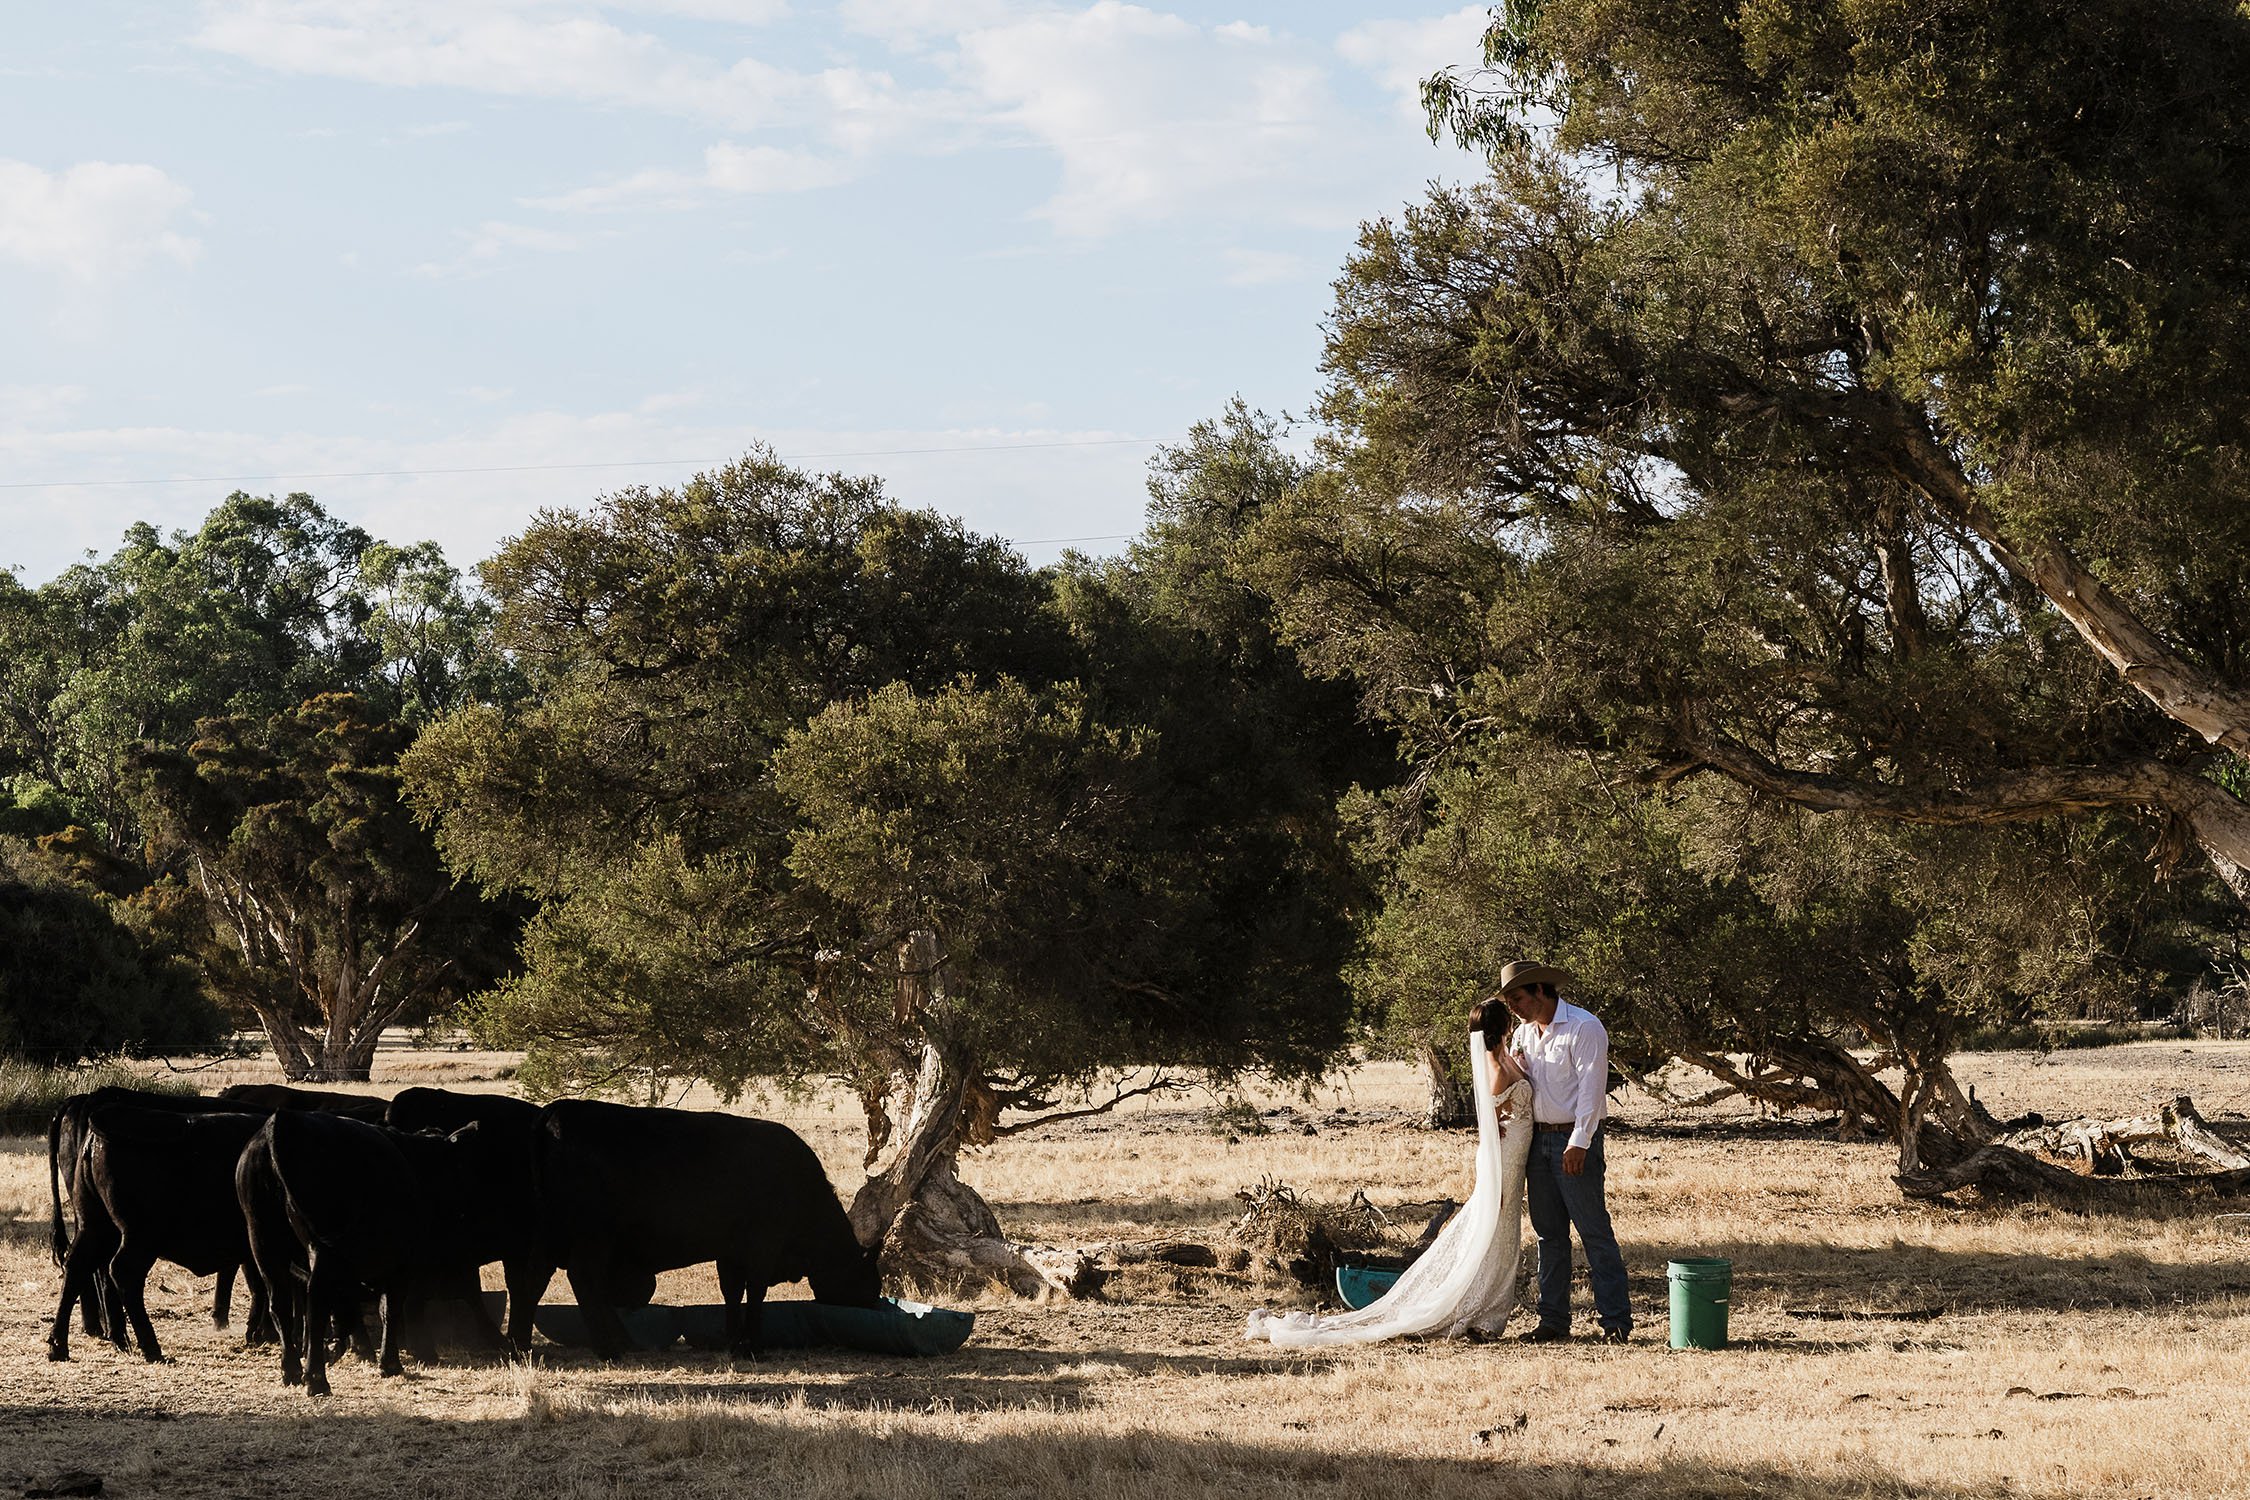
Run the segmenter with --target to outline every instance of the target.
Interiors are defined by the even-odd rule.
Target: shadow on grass
[[[1851,1321],[1884,1321],[1863,1315],[1891,1310],[1924,1329],[1942,1327],[1943,1316],[2018,1312],[2182,1310],[2250,1294],[2250,1267],[2238,1258],[2220,1257],[2197,1263],[2161,1263],[2134,1252],[2076,1257],[1940,1249],[1918,1246],[1855,1248],[1808,1242],[1721,1241],[1676,1248],[1669,1254],[1725,1257],[1733,1262],[1732,1305],[1735,1315],[1799,1311],[1853,1314]],[[1663,1252],[1627,1247],[1635,1306],[1661,1313],[1670,1297]],[[1835,1332],[1834,1324],[1812,1318],[1807,1325]],[[1582,1266],[1578,1298],[1584,1297]]]
[[[1116,1500],[1221,1494],[1235,1500],[1586,1500],[1662,1495],[1668,1500],[1989,1500],[2039,1491],[1912,1482],[1861,1461],[1831,1475],[1763,1463],[1717,1464],[1668,1456],[1645,1462],[1593,1452],[1568,1461],[1526,1462],[1501,1449],[1476,1450],[1469,1419],[1459,1420],[1460,1459],[1369,1454],[1352,1434],[1340,1450],[1312,1430],[1300,1440],[1246,1440],[1195,1429],[1193,1413],[1183,1413],[1180,1431],[1098,1430],[1071,1416],[996,1418],[988,1430],[913,1421],[762,1412],[718,1401],[624,1413],[530,1397],[521,1416],[442,1420],[333,1405],[297,1417],[254,1414],[0,1407],[0,1486],[18,1490],[70,1469],[101,1476],[108,1497],[292,1496],[294,1500],[361,1500],[370,1492],[508,1500],[659,1494],[677,1500],[746,1495],[802,1496],[810,1500],[1049,1500],[1056,1495],[1097,1494]]]
[[[904,1411],[944,1408],[966,1411],[1069,1411],[1099,1400],[1102,1387],[1153,1376],[1227,1380],[1283,1374],[1312,1367],[1304,1358],[1247,1352],[1198,1355],[1119,1350],[1043,1350],[976,1346],[954,1355],[911,1361],[860,1356],[824,1350],[774,1351],[758,1363],[681,1350],[633,1355],[611,1367],[626,1378],[633,1395],[669,1404],[714,1397],[777,1405],[799,1400],[814,1408]],[[557,1371],[602,1368],[585,1352],[542,1345],[534,1352],[538,1364]],[[685,1366],[738,1370],[744,1378],[733,1383],[632,1378],[637,1368],[659,1378]],[[796,1384],[795,1380],[830,1382],[818,1385]]]

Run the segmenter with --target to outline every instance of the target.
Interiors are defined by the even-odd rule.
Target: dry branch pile
[[[1358,1190],[1343,1205],[1321,1205],[1275,1179],[1263,1178],[1256,1186],[1236,1193],[1245,1210],[1228,1229],[1229,1238],[1250,1257],[1252,1266],[1310,1285],[1324,1284],[1345,1258],[1401,1256],[1415,1247],[1415,1230],[1398,1221],[1412,1211],[1449,1210],[1450,1203],[1407,1204],[1386,1212]]]

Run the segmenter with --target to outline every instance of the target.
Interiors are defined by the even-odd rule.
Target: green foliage
[[[223,1017],[203,992],[194,971],[175,957],[134,908],[70,882],[60,860],[13,840],[0,840],[0,1054],[51,1067],[122,1053],[141,1056],[205,1050],[227,1031]]]
[[[2144,878],[2134,840],[2093,821],[2006,832],[1866,827],[1757,804],[1726,783],[1699,784],[1662,797],[1608,784],[1587,758],[1518,741],[1487,747],[1432,779],[1428,822],[1391,848],[1396,805],[1363,806],[1369,857],[1382,857],[1391,875],[1353,980],[1393,1049],[1409,1053],[1424,1037],[1461,1035],[1472,1004],[1492,993],[1500,967],[1523,954],[1559,955],[1579,978],[1575,991],[1607,1019],[1626,1068],[1738,1054],[1788,1068],[1792,1090],[1829,1069],[1832,1043],[1872,1047],[1917,1068],[1938,1065],[1968,1027],[2005,1018],[2167,1012],[2201,964],[2166,947],[2187,916]]]
[[[1035,574],[1004,546],[886,502],[873,482],[807,476],[759,454],[675,490],[627,490],[589,514],[546,516],[485,569],[501,639],[529,671],[537,696],[515,708],[461,712],[434,725],[407,756],[408,783],[458,869],[539,900],[521,973],[478,1003],[484,1034],[529,1044],[526,1081],[547,1090],[691,1074],[732,1089],[755,1079],[845,1078],[875,1105],[934,1046],[972,1077],[977,1111],[1038,1106],[1054,1088],[1139,1063],[1314,1072],[1344,1040],[1344,887],[1327,786],[1288,742],[1300,727],[1276,682],[1311,690],[1273,641],[1238,629],[1244,596],[1198,617],[1144,567]],[[917,934],[935,941],[932,973],[911,972]]]
[[[220,940],[205,950],[215,988],[263,1021],[292,1077],[311,1069],[361,1074],[382,1026],[417,1017],[489,977],[507,930],[500,916],[454,886],[431,839],[399,798],[397,761],[408,732],[352,694],[324,694],[275,715],[207,718],[185,750],[146,746],[136,759],[143,813],[156,854],[185,864],[205,899]]]
[[[134,525],[109,559],[75,566],[36,590],[0,578],[0,772],[21,788],[29,777],[64,805],[63,821],[91,828],[121,854],[136,853],[140,835],[128,767],[134,745],[144,741],[183,748],[205,717],[273,715],[323,692],[358,692],[380,713],[412,724],[467,699],[503,699],[518,689],[510,670],[489,646],[489,608],[469,595],[433,544],[391,548],[328,515],[309,495],[262,499],[237,493],[215,508],[197,530],[164,536],[147,524]]]
[[[1491,176],[1368,228],[1337,289],[1321,458],[1264,508],[1235,555],[1311,671],[1355,684],[1367,713],[1396,730],[1415,773],[1401,794],[1363,806],[1369,862],[1390,881],[1357,982],[1373,1006],[1407,1029],[1452,1027],[1504,956],[1560,955],[1657,1047],[1722,1036],[1750,1051],[1864,1037],[1934,1059],[1970,1018],[2161,1012],[2207,968],[2209,940],[2240,922],[2217,881],[2177,867],[2190,842],[2247,898],[2239,765],[2212,755],[2250,745],[2240,681],[2250,656],[2250,505],[2241,435],[2250,394],[2250,206],[2216,184],[2250,141],[2230,100],[2250,84],[2250,21],[2232,4],[2014,6],[1935,0],[1682,6],[1633,0],[1535,0],[1497,12],[1480,71],[1432,80],[1431,122],[1487,149]],[[1759,796],[1893,824],[1812,822]]]
[[[1946,822],[2123,804],[2181,818],[2192,787],[2162,772],[2199,765],[2226,727],[2250,642],[2241,578],[2250,559],[2242,431],[2250,315],[2238,269],[2250,255],[2250,207],[2215,184],[2250,141],[2229,100],[2250,82],[2250,23],[2233,4],[1991,6],[1959,0],[1709,6],[1546,0],[1508,7],[1487,39],[1495,106],[1518,128],[1495,136],[1491,180],[1370,228],[1340,287],[1325,411],[1354,449],[1318,536],[1295,543],[1314,650],[1365,658],[1404,606],[1367,577],[1466,590],[1480,605],[1384,674],[1399,686],[1434,663],[1478,682],[1447,716],[1488,714],[1672,768],[1714,765],[1785,793]],[[2143,663],[2130,683],[2083,646],[2107,635]],[[2196,699],[2221,702],[2216,729],[2191,724]],[[2164,794],[2118,794],[2126,767]],[[2040,805],[2034,771],[2065,789]]]

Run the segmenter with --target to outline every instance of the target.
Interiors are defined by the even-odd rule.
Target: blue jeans
[[[1527,1166],[1527,1199],[1531,1222],[1539,1242],[1539,1326],[1566,1332],[1570,1326],[1571,1229],[1575,1226],[1588,1264],[1592,1293],[1599,1321],[1605,1331],[1630,1331],[1632,1323],[1626,1272],[1606,1207],[1604,1133],[1596,1131],[1579,1176],[1565,1174],[1562,1158],[1569,1142],[1569,1133],[1541,1131],[1535,1134]]]

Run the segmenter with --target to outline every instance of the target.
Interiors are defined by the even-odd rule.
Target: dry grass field
[[[680,1352],[608,1366],[544,1345],[534,1363],[415,1366],[392,1382],[347,1359],[325,1405],[280,1386],[275,1361],[208,1327],[208,1282],[160,1267],[150,1299],[172,1362],[153,1367],[81,1339],[68,1365],[43,1357],[57,1279],[46,1253],[44,1142],[0,1140],[0,1496],[73,1468],[102,1475],[105,1496],[468,1497],[1153,1497],[1205,1492],[1260,1500],[1784,1496],[1800,1500],[2103,1496],[2197,1500],[2250,1495],[2250,1419],[2241,1398],[2250,1349],[2250,1245],[2207,1211],[2151,1223],[2029,1210],[1969,1213],[1902,1204],[1886,1177],[1886,1152],[1739,1115],[1683,1114],[1628,1096],[1611,1147],[1611,1200],[1632,1269],[1639,1332],[1630,1347],[1416,1344],[1300,1357],[1241,1342],[1244,1311],[1287,1296],[1221,1273],[1154,1267],[1114,1281],[1103,1300],[1070,1304],[984,1303],[974,1341],[955,1357],[916,1363],[825,1352],[780,1353],[759,1364]],[[1216,1238],[1238,1210],[1235,1191],[1270,1176],[1329,1202],[1362,1188],[1382,1205],[1465,1192],[1466,1140],[1410,1128],[1411,1082],[1399,1069],[1370,1065],[1310,1100],[1265,1099],[1277,1129],[1230,1144],[1208,1124],[1206,1100],[1168,1100],[1004,1145],[969,1170],[1020,1238],[1065,1243],[1189,1230]],[[1995,1109],[2120,1113],[2187,1091],[2222,1130],[2250,1123],[2250,1044],[2163,1044],[1969,1059],[1965,1072]],[[1665,1348],[1664,1259],[1675,1253],[1734,1259],[1733,1350],[1682,1354]],[[815,1142],[841,1184],[854,1180],[857,1132],[836,1101],[745,1106],[788,1120]],[[476,1054],[385,1052],[378,1080],[494,1087],[501,1060]],[[666,1278],[667,1300],[712,1300],[706,1270]],[[204,1075],[205,1086],[268,1073],[248,1064]]]

